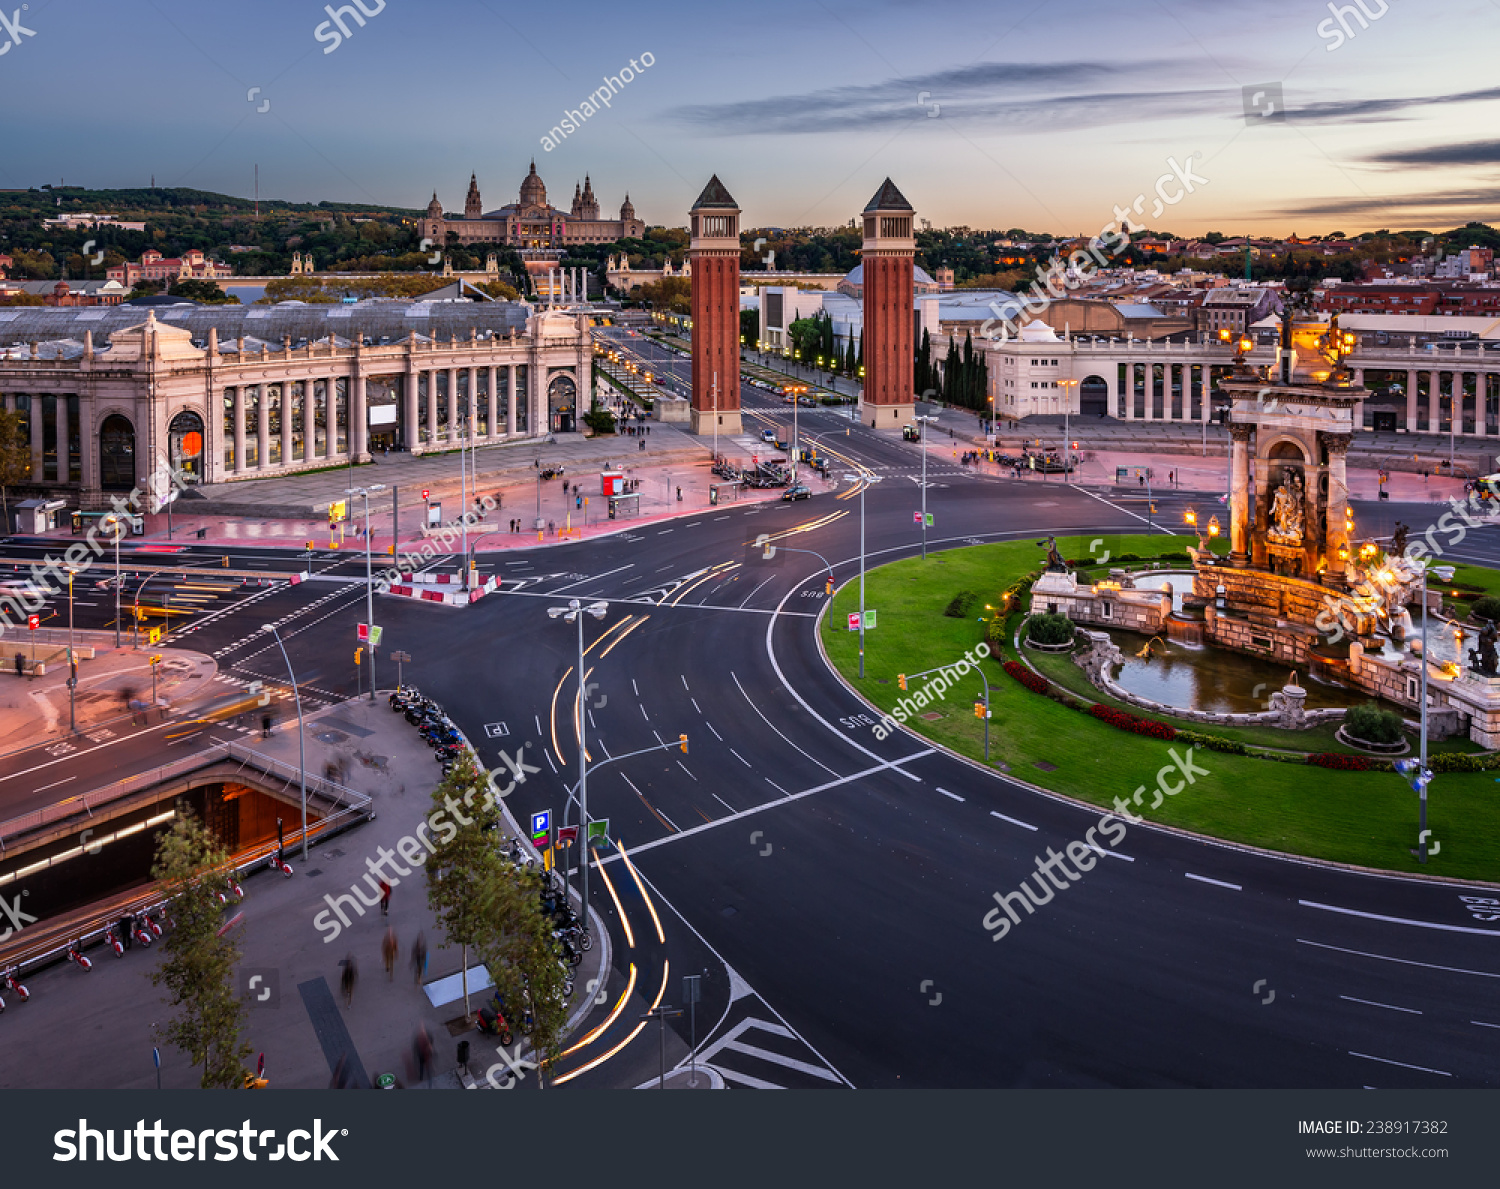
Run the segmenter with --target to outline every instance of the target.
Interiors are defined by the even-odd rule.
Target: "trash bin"
[[[463,1040],[458,1043],[457,1048],[457,1062],[460,1068],[466,1068],[469,1062],[470,1044],[469,1040]]]

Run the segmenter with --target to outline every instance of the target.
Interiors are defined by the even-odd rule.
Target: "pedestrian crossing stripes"
[[[713,1066],[728,1083],[754,1089],[814,1088],[845,1085],[843,1078],[830,1068],[792,1031],[780,1024],[754,1016],[746,1016],[721,1037],[698,1052],[697,1064]]]

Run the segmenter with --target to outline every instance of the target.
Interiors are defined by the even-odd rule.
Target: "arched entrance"
[[[105,418],[100,428],[100,486],[103,491],[130,491],[136,486],[135,455],[135,430],[129,419],[119,414],[113,414]]]
[[[192,411],[182,411],[174,417],[168,426],[168,457],[170,464],[181,478],[182,482],[194,484],[202,482],[205,444],[204,435],[204,421],[200,415]]]
[[[1080,416],[1105,416],[1108,412],[1108,399],[1109,391],[1107,382],[1099,375],[1090,375],[1082,380],[1079,388]]]
[[[576,384],[570,375],[561,374],[552,379],[548,387],[549,425],[552,432],[574,432],[577,402]]]

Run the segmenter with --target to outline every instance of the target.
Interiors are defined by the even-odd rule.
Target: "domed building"
[[[616,219],[602,219],[600,206],[587,175],[581,186],[575,183],[575,193],[569,211],[549,205],[546,187],[533,162],[520,187],[518,201],[485,213],[475,175],[471,175],[462,218],[447,217],[435,192],[421,223],[421,234],[438,247],[448,246],[451,234],[459,245],[498,244],[521,249],[561,249],[573,244],[612,243],[621,239],[642,237],[645,229],[627,195]]]

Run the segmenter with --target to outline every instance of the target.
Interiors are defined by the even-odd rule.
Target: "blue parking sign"
[[[534,844],[540,846],[548,845],[550,838],[550,810],[534,812],[531,816],[531,836]]]

